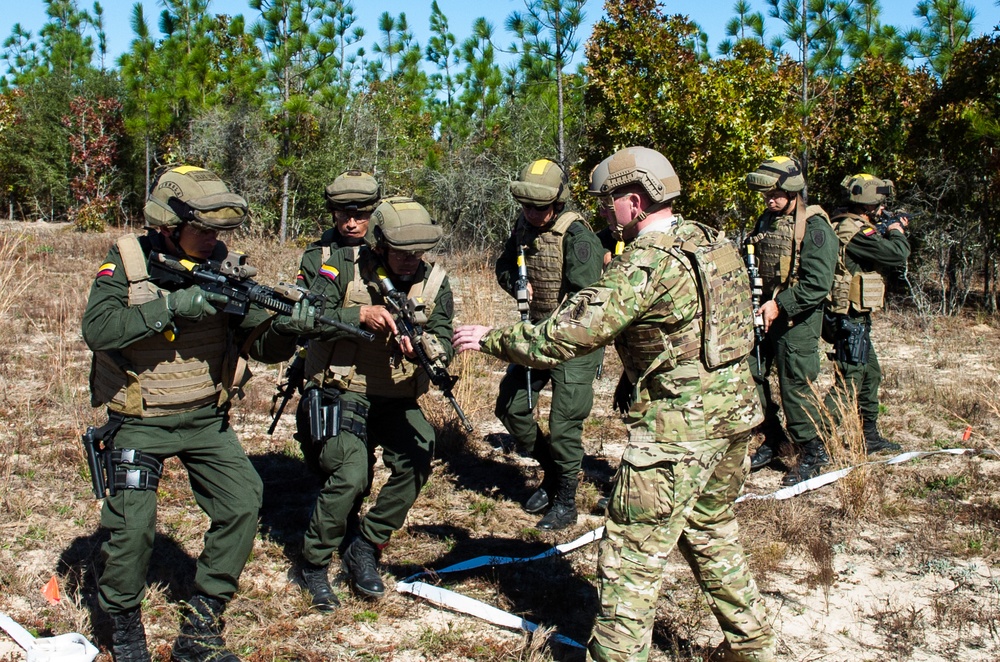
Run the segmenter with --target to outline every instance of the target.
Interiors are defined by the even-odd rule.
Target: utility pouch
[[[842,317],[840,321],[840,329],[835,346],[836,359],[841,362],[856,365],[866,365],[870,346],[870,326],[862,322],[852,322],[846,317]]]
[[[879,310],[883,307],[885,295],[885,284],[881,274],[874,272],[860,272],[855,274],[850,284],[849,301],[857,312],[865,313]]]
[[[340,401],[339,397],[329,401],[325,399],[323,389],[315,388],[307,391],[307,407],[311,440],[315,444],[321,444],[338,433],[340,428]]]

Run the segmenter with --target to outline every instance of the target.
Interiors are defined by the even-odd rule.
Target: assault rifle
[[[528,278],[525,256],[525,250],[523,244],[519,249],[517,260],[517,269],[518,277],[515,286],[515,297],[517,305],[517,309],[520,314],[521,321],[525,322],[529,320],[529,307]],[[531,368],[526,366],[527,404],[529,409],[533,406],[532,399],[532,391]]]
[[[409,338],[418,362],[427,374],[431,382],[439,389],[449,401],[467,432],[472,432],[474,428],[455,398],[452,389],[459,379],[450,375],[445,368],[430,359],[425,344],[427,340],[423,328],[423,321],[418,317],[423,317],[423,302],[408,297],[402,292],[396,289],[391,281],[385,268],[380,265],[376,271],[387,306],[394,317],[399,335]]]
[[[883,209],[874,219],[874,224],[880,235],[885,236],[889,230],[889,226],[895,223],[899,223],[903,227],[904,233],[908,226],[901,221],[904,219],[909,220],[910,214],[900,210],[892,212]]]
[[[278,384],[277,391],[272,399],[272,407],[271,411],[272,421],[267,431],[268,435],[272,436],[288,402],[295,393],[300,390],[304,383],[305,363],[304,348],[297,351],[295,357],[288,365],[285,372],[285,382]]]
[[[205,292],[221,294],[227,299],[220,311],[242,317],[248,313],[251,304],[256,304],[268,310],[284,315],[291,315],[293,304],[304,299],[311,305],[322,305],[324,298],[296,286],[281,283],[274,289],[251,280],[257,273],[256,268],[246,264],[247,255],[231,251],[224,260],[209,260],[199,263],[177,258],[161,252],[153,252],[150,256],[150,277],[154,282],[164,285],[198,284]],[[315,321],[372,341],[375,335],[370,332],[325,316],[318,316]]]
[[[763,293],[763,282],[757,264],[755,253],[755,248],[753,244],[746,244],[746,257],[747,269],[751,287],[751,294],[754,322],[754,329],[756,341],[754,347],[755,358],[759,368],[761,361],[761,351],[760,346],[763,342],[765,336],[763,319],[760,310]]]

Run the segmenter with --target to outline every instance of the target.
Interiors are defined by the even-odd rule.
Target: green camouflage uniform
[[[126,417],[115,439],[115,448],[139,450],[162,461],[175,455],[186,468],[194,498],[212,521],[195,567],[194,592],[228,602],[236,591],[239,577],[252,549],[262,497],[262,484],[229,423],[229,404],[200,406],[192,409],[179,402],[175,413]],[[101,518],[102,525],[110,531],[110,539],[101,547],[106,563],[99,581],[99,601],[104,610],[115,615],[139,606],[145,593],[145,581],[156,530],[156,491],[151,489],[119,489],[116,495],[105,498]],[[116,353],[172,329],[179,335],[197,332],[197,326],[208,323],[216,324],[222,313],[194,322],[173,318],[164,296],[138,305],[129,305],[129,284],[118,247],[113,247],[92,286],[82,324],[83,338],[94,352]],[[294,348],[295,338],[267,329],[249,345],[249,355],[270,364],[289,358]],[[255,328],[270,317],[267,311],[253,305],[245,319],[231,318],[219,328],[221,334],[231,334],[228,345],[240,347]],[[148,257],[150,249],[167,252],[159,233],[138,239],[143,252]],[[225,258],[227,250],[220,241],[213,258]]]
[[[705,237],[695,225],[676,217],[676,227],[663,220],[646,227],[596,283],[569,298],[552,316],[536,325],[523,323],[490,332],[483,338],[482,351],[507,360],[542,368],[591,352],[614,341],[635,389],[636,399],[625,420],[630,434],[609,502],[605,535],[599,549],[598,574],[601,607],[588,649],[595,660],[647,660],[665,560],[676,545],[688,561],[725,634],[727,648],[736,659],[773,660],[774,637],[762,601],[740,546],[733,504],[749,469],[746,453],[749,432],[762,418],[750,371],[742,360],[709,372],[696,351],[677,362],[668,338],[688,331],[702,312],[692,262],[672,244],[674,238],[700,243]],[[628,343],[657,335],[667,341],[658,356],[636,359]]]
[[[867,361],[864,365],[837,359],[837,375],[834,386],[827,395],[825,406],[832,413],[846,411],[847,401],[852,396],[857,397],[857,405],[863,420],[873,425],[877,420],[879,412],[879,401],[878,394],[882,373],[874,345],[869,344]],[[844,263],[852,274],[860,272],[871,272],[894,267],[905,267],[911,249],[905,233],[894,230],[882,235],[870,223],[866,223],[851,239],[844,249]],[[871,313],[857,313],[852,310],[844,316],[833,316],[833,324],[838,325],[839,317],[846,317],[850,322],[863,324],[866,328],[865,334],[870,344]],[[843,217],[833,217],[835,229],[848,221]],[[837,338],[834,343],[840,342],[844,339]]]
[[[774,295],[766,277],[761,304],[774,298],[781,312],[771,325],[761,347],[762,365],[758,365],[754,353],[749,356],[749,363],[757,384],[758,394],[765,409],[765,426],[779,426],[776,407],[767,378],[773,366],[777,371],[782,405],[788,437],[796,444],[802,444],[818,438],[817,423],[820,419],[812,386],[820,373],[819,339],[821,332],[824,303],[831,289],[837,262],[838,240],[829,223],[822,215],[808,217],[799,260],[799,268],[792,285]],[[759,220],[748,240],[752,242],[771,230],[776,225],[789,219],[766,212]]]
[[[593,353],[552,366],[532,370],[532,404],[537,406],[539,393],[548,382],[552,381],[552,396],[549,415],[549,436],[544,436],[533,418],[533,407],[529,407],[526,371],[523,366],[512,364],[501,382],[494,413],[526,453],[537,459],[551,484],[544,486],[550,495],[554,494],[562,478],[576,480],[581,468],[584,454],[582,440],[583,425],[593,406],[593,383],[603,354]],[[567,229],[562,246],[563,258],[560,293],[564,296],[578,291],[599,279],[603,264],[603,250],[597,237],[583,222],[575,221]],[[552,228],[533,228],[521,215],[515,224],[515,228],[495,266],[497,281],[503,289],[514,297],[518,277],[517,264],[519,245],[529,246],[525,257],[530,262],[532,255],[531,247],[537,237]]]
[[[436,433],[419,408],[417,397],[428,390],[428,379],[422,368],[399,355],[405,365],[406,379],[389,385],[390,375],[399,375],[398,369],[390,369],[388,355],[396,345],[394,339],[378,334],[372,343],[331,330],[319,334],[318,341],[335,341],[333,357],[346,344],[359,370],[369,369],[366,385],[351,384],[339,389],[326,382],[323,386],[329,395],[337,395],[343,406],[340,432],[324,441],[317,451],[319,467],[327,478],[317,500],[303,543],[303,558],[314,566],[325,566],[350,537],[359,533],[376,546],[388,544],[391,534],[402,526],[410,509],[430,475]],[[331,253],[313,284],[313,291],[328,298],[323,314],[352,325],[360,325],[360,305],[343,306],[357,268],[374,305],[384,304],[375,275],[375,253],[363,246],[355,264],[354,251],[346,248]],[[450,361],[454,353],[451,343],[454,310],[453,295],[446,276],[438,291],[424,332],[437,338],[444,353],[444,362]],[[358,517],[362,502],[371,490],[375,449],[380,446],[390,477],[363,518]],[[417,272],[415,282],[426,282],[431,270],[425,262]],[[371,368],[370,356],[386,356],[385,366]]]

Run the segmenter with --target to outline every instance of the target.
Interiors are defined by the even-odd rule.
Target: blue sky
[[[494,24],[499,35],[498,44],[505,45],[511,40],[503,29],[504,20],[512,11],[524,9],[524,0],[493,0],[486,2],[471,0],[438,0],[439,7],[448,18],[451,31],[460,41],[470,34],[472,22],[482,15]],[[431,0],[385,0],[378,2],[354,0],[355,12],[367,33],[365,40],[366,49],[369,53],[377,32],[377,18],[384,10],[395,16],[405,11],[410,26],[421,45],[425,45],[427,40]],[[663,0],[666,13],[686,14],[699,23],[709,36],[713,54],[718,44],[725,36],[725,24],[733,15],[732,8],[736,0]],[[0,16],[0,39],[6,38],[17,21],[36,36],[45,19],[43,0],[5,0]],[[133,37],[128,23],[134,0],[102,0],[108,26],[109,54],[113,59],[126,50]],[[917,20],[912,14],[918,0],[882,0],[883,21],[904,29],[917,26]],[[973,26],[976,33],[990,33],[1000,22],[1000,9],[994,0],[965,0],[978,14]],[[213,13],[243,14],[249,23],[256,19],[257,13],[249,8],[247,0],[211,0],[210,9]],[[589,0],[585,9],[587,23],[581,33],[581,43],[589,34],[592,24],[600,18],[604,4],[598,0]],[[143,0],[147,17],[154,34],[158,35],[157,18],[162,8],[159,0]],[[780,32],[780,26],[772,19],[767,26],[767,37],[774,37]],[[765,0],[750,0],[754,9],[766,14]],[[90,9],[94,0],[78,0],[80,6]]]

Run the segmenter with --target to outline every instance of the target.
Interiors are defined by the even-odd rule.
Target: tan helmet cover
[[[805,187],[805,179],[799,162],[795,158],[784,156],[778,156],[767,159],[755,170],[747,174],[746,179],[747,184],[752,190],[760,192],[768,192],[776,188],[791,193],[801,192]]]
[[[592,172],[588,192],[595,195],[608,195],[620,188],[630,185],[640,185],[654,203],[662,203],[680,195],[681,188],[679,180],[673,167],[667,158],[657,151],[646,147],[628,147],[617,152],[600,163]]]
[[[409,197],[390,197],[382,200],[371,216],[374,238],[377,245],[383,242],[391,248],[408,251],[429,251],[443,238],[443,229],[433,221],[425,208],[419,203]]]
[[[546,206],[556,202],[566,202],[569,197],[569,189],[566,185],[565,173],[559,165],[550,159],[539,159],[529,164],[522,169],[517,179],[510,183],[510,190],[512,195],[518,202],[534,206]]]
[[[168,169],[161,174],[153,184],[144,209],[144,216],[149,227],[170,227],[189,222],[199,228],[218,231],[235,229],[244,223],[247,213],[248,205],[242,197],[231,192],[225,183],[213,172],[194,166],[185,165]]]
[[[884,180],[865,173],[855,175],[845,177],[841,184],[850,202],[863,205],[880,205],[895,192],[892,180]]]
[[[356,169],[344,172],[335,178],[334,182],[326,187],[324,194],[328,211],[332,212],[337,210],[348,211],[372,212],[378,204],[381,196],[381,189],[379,183],[371,174]]]

